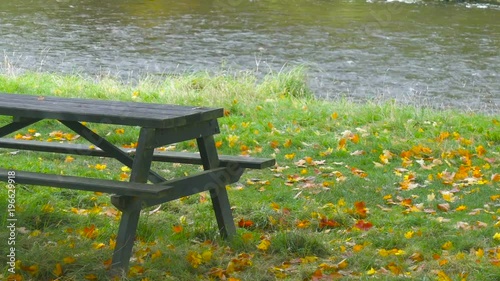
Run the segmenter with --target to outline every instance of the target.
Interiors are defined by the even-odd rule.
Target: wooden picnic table
[[[57,175],[26,171],[16,171],[16,183],[105,192],[112,194],[111,203],[122,212],[111,268],[127,270],[132,251],[141,209],[145,206],[150,206],[209,190],[221,237],[230,237],[236,232],[225,185],[238,181],[245,168],[265,168],[274,164],[274,159],[252,158],[236,156],[220,156],[217,151],[214,138],[220,131],[217,119],[223,116],[223,109],[189,106],[72,98],[0,93],[0,115],[12,116],[12,121],[0,128],[0,148],[21,149],[46,152],[111,157],[131,168],[130,182]],[[91,143],[95,148],[79,144],[16,140],[4,137],[43,119],[55,119]],[[83,122],[111,124],[125,126],[140,126],[136,149],[132,152],[116,146],[88,128]],[[151,170],[152,161],[198,164],[203,165],[204,171],[194,175],[167,180],[158,173]],[[180,152],[164,153],[155,151],[155,148],[188,140],[195,140],[200,154]],[[0,180],[7,181],[9,170],[0,169]]]

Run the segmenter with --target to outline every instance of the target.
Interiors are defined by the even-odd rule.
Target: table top
[[[101,123],[158,128],[170,128],[183,126],[189,124],[215,119],[223,116],[223,108],[212,108],[135,102],[130,102],[75,98],[64,98],[48,96],[38,96],[32,95],[0,93],[0,115],[39,119],[55,119],[59,120]]]

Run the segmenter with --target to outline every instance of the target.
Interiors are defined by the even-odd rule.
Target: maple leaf
[[[253,226],[254,224],[254,222],[250,220],[246,220],[242,218],[238,223],[238,226],[242,228],[248,228]]]
[[[444,243],[441,248],[444,250],[451,250],[449,249],[453,248],[453,243],[450,241],[448,241]]]
[[[370,222],[369,222],[362,220],[358,220],[354,226],[355,227],[361,230],[367,231],[373,227],[373,224]]]
[[[183,230],[183,226],[181,225],[174,225],[172,228],[173,232],[176,233],[181,233]]]
[[[96,228],[94,224],[90,225],[92,226],[86,227],[85,227],[81,230],[80,231],[80,235],[87,238],[92,239],[96,238],[98,234],[98,230]]]
[[[263,239],[259,244],[258,246],[257,244],[257,248],[262,251],[267,251],[269,248],[271,244],[271,242],[267,239]]]
[[[337,221],[324,217],[320,220],[319,224],[319,228],[323,229],[324,228],[328,227],[331,228],[340,226],[340,222],[339,224]]]
[[[296,224],[297,228],[302,228],[300,229],[306,228],[310,226],[310,221],[308,220],[300,220],[302,221],[298,221]]]
[[[354,203],[355,208],[355,212],[358,216],[362,218],[366,218],[368,212],[368,208],[366,208],[366,205],[364,201],[358,201]]]
[[[186,258],[189,263],[190,263],[193,268],[198,268],[200,264],[201,266],[202,261],[202,257],[199,253],[192,251],[190,251],[187,256]]]

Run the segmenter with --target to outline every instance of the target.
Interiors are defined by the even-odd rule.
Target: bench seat
[[[88,145],[80,144],[74,144],[54,142],[48,142],[28,140],[21,140],[4,138],[0,138],[0,148],[16,149],[37,151],[90,156],[113,157],[99,148],[95,148]],[[262,169],[270,167],[275,164],[275,159],[238,156],[219,155],[220,165],[222,166],[226,166],[230,163],[238,163],[240,167],[252,169]],[[201,157],[198,153],[166,151],[156,151],[153,156],[153,161],[162,162],[167,162],[202,165]],[[122,148],[123,151],[133,156],[135,150]]]
[[[71,176],[38,173],[14,170],[15,174],[14,179],[16,184],[24,184],[46,186],[63,188],[90,191],[101,192],[119,195],[124,195],[145,198],[154,198],[163,197],[168,194],[171,187],[167,185],[155,185],[142,183],[128,182],[121,182],[113,180],[90,178],[86,178]],[[0,169],[0,180],[8,183],[8,173],[13,170]]]

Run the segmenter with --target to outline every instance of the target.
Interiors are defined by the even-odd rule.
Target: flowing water
[[[453,4],[414,2],[408,3],[391,1],[279,0],[75,0],[30,0],[22,1],[0,0],[0,52],[4,54],[3,71],[9,68],[98,75],[105,73],[129,79],[145,74],[174,74],[197,71],[253,71],[263,74],[296,66],[306,66],[309,84],[318,97],[362,100],[394,99],[400,102],[459,108],[496,114],[500,113],[500,6],[492,4]]]

